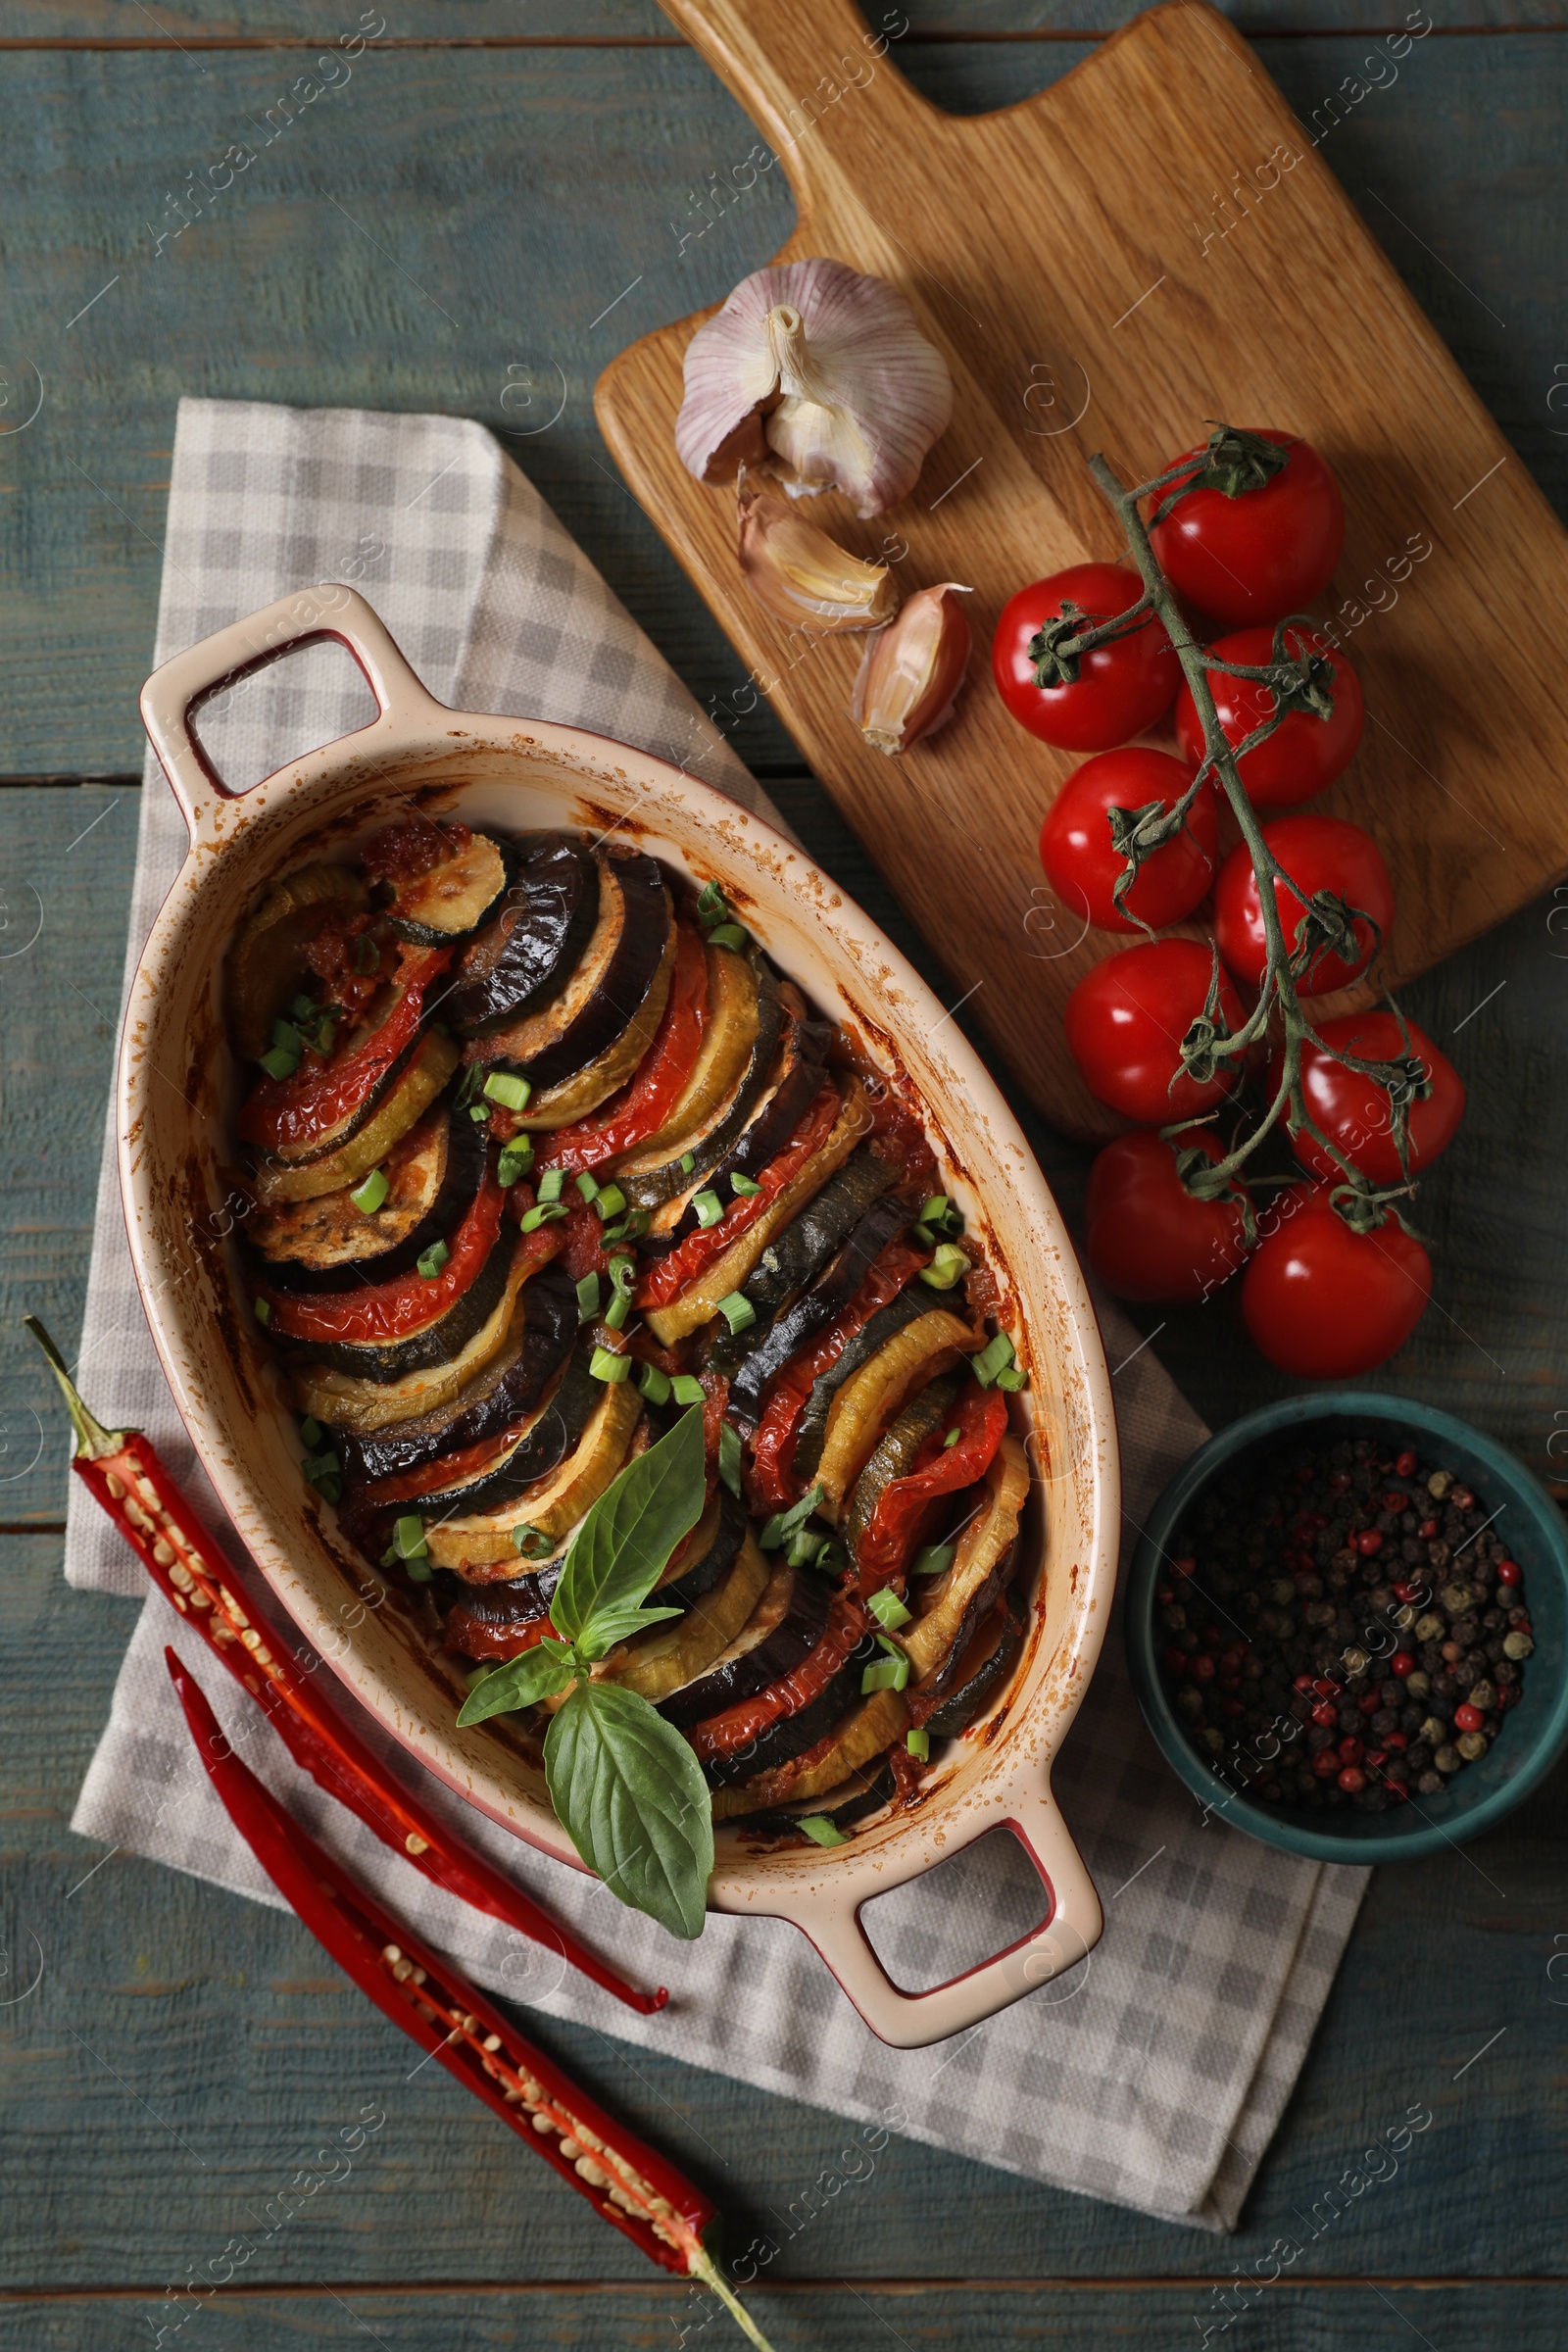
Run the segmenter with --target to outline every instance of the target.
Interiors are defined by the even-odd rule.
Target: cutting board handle
[[[916,93],[892,62],[890,44],[909,28],[903,9],[873,0],[870,19],[844,0],[661,0],[661,6],[761,129],[788,176],[805,228],[816,194],[849,181],[872,199],[879,183],[896,189],[898,162],[907,140],[931,137],[945,118]]]

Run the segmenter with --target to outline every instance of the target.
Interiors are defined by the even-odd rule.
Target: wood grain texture
[[[859,647],[787,631],[751,597],[734,559],[734,499],[688,477],[672,446],[690,318],[622,352],[600,380],[595,412],[623,470],[782,717],[978,1010],[982,1027],[1042,1107],[1077,1134],[1115,1132],[1067,1054],[1059,1014],[1069,988],[1119,940],[1092,932],[1067,954],[1040,955],[1039,820],[1077,759],[1039,746],[1010,720],[984,674],[984,655],[1006,596],[1041,572],[1120,554],[1120,536],[1084,470],[1091,450],[1103,450],[1125,482],[1154,473],[1217,416],[1286,425],[1312,438],[1337,471],[1348,506],[1341,595],[1421,541],[1430,564],[1354,639],[1370,722],[1351,771],[1316,806],[1368,823],[1396,878],[1396,915],[1372,981],[1396,987],[1568,872],[1568,808],[1557,787],[1555,741],[1568,717],[1556,634],[1568,588],[1568,539],[1245,44],[1203,0],[1166,0],[1033,102],[981,122],[939,114],[885,60],[872,66],[862,20],[846,3],[754,11],[741,0],[666,0],[673,19],[703,50],[784,161],[802,217],[779,260],[826,252],[897,284],[954,370],[955,416],[909,499],[867,524],[831,497],[812,512],[861,557],[894,550],[899,582],[969,581],[979,660],[956,721],[901,762],[866,747],[846,716]],[[1498,583],[1516,564],[1537,583],[1540,605],[1499,624]],[[1046,368],[1055,406],[1031,395]]]

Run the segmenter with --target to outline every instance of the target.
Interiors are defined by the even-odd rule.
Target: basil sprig
[[[693,1406],[670,1431],[618,1475],[587,1514],[572,1540],[549,1608],[556,1635],[496,1669],[470,1692],[457,1720],[463,1728],[568,1690],[546,1735],[544,1758],[550,1800],[582,1858],[625,1904],[648,1913],[676,1936],[692,1939],[703,1932],[707,1881],[714,1864],[711,1814],[708,1787],[689,1743],[639,1694],[609,1681],[591,1681],[588,1670],[615,1644],[682,1611],[644,1605],[676,1546],[699,1520],[705,1499],[703,1409]]]

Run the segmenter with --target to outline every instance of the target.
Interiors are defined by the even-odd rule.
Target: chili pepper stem
[[[74,1383],[60,1350],[38,1318],[29,1314],[23,1318],[24,1327],[38,1346],[48,1361],[64,1396],[76,1438],[75,1458],[86,1460],[99,1460],[122,1451],[125,1440],[136,1433],[126,1430],[111,1431],[105,1428],[88,1409]]]
[[[689,2256],[690,2275],[701,2281],[719,2299],[748,2340],[762,2352],[773,2352],[771,2347],[713,2260],[705,2249],[699,2248]]]

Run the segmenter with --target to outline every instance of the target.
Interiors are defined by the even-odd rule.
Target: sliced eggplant
[[[952,1567],[932,1585],[919,1617],[899,1635],[901,1645],[910,1658],[913,1681],[919,1686],[936,1683],[941,1671],[971,1640],[978,1618],[993,1604],[1014,1541],[1031,1477],[1022,1443],[1009,1433],[985,1475],[985,1503],[963,1530]]]
[[[609,1162],[618,1175],[630,1169],[646,1170],[678,1155],[723,1112],[752,1058],[760,1018],[760,966],[753,956],[709,943],[705,947],[707,973],[706,1013],[698,1055],[686,1083],[661,1126],[618,1163]]]
[[[519,1250],[514,1256],[500,1299],[491,1315],[456,1356],[435,1366],[418,1369],[389,1384],[365,1380],[314,1360],[291,1367],[291,1382],[299,1411],[338,1431],[366,1437],[437,1412],[462,1396],[478,1375],[489,1367],[507,1345],[517,1294],[529,1276],[529,1253]]]
[[[671,900],[656,860],[641,853],[625,854],[595,853],[602,869],[599,920],[584,955],[562,993],[541,1010],[485,1035],[466,1048],[465,1059],[525,1075],[536,1092],[560,1085],[605,1054],[640,1009],[663,962],[673,927]]]
[[[482,1660],[505,1660],[533,1645],[548,1609],[548,1598],[536,1601],[531,1589],[535,1581],[530,1577],[479,1587],[466,1587],[446,1616],[442,1630],[443,1646],[457,1654]]]
[[[756,991],[749,1006],[738,982],[730,997],[729,1046],[744,1036],[748,1041],[744,1057],[729,1089],[714,1100],[701,1123],[685,1127],[674,1119],[666,1123],[665,1140],[646,1147],[617,1168],[615,1180],[631,1206],[651,1213],[700,1184],[742,1133],[766,1086],[786,1017],[775,977],[768,967],[742,963]],[[697,1085],[699,1073],[695,1073],[687,1092]],[[705,1037],[705,1053],[713,1040]]]
[[[814,1478],[822,1450],[828,1417],[840,1390],[893,1336],[930,1310],[930,1293],[910,1272],[908,1283],[845,1345],[838,1358],[817,1377],[800,1416],[792,1457],[795,1475],[809,1484]]]
[[[490,836],[473,832],[461,844],[455,840],[450,854],[420,873],[395,881],[388,914],[393,928],[402,938],[426,947],[446,946],[469,939],[497,912],[509,887],[510,858],[504,845]]]
[[[821,1453],[813,1476],[824,1488],[823,1515],[836,1524],[846,1495],[878,1442],[913,1392],[949,1369],[977,1345],[971,1327],[946,1308],[934,1307],[905,1327],[840,1388],[828,1413]]]
[[[392,1085],[348,1140],[323,1155],[297,1165],[269,1160],[258,1167],[252,1186],[259,1200],[267,1205],[317,1198],[346,1189],[386,1158],[391,1150],[423,1116],[457,1067],[458,1049],[450,1038],[434,1030],[426,1031]]]
[[[801,1701],[795,1683],[787,1675],[777,1688],[778,1707],[756,1736],[731,1753],[703,1756],[703,1771],[711,1788],[755,1780],[760,1775],[777,1773],[827,1737],[858,1698],[864,1667],[879,1655],[873,1636],[866,1635],[816,1696]]]
[[[925,1442],[949,1422],[958,1384],[950,1378],[937,1378],[919,1391],[899,1412],[873,1447],[855,1485],[844,1519],[845,1542],[853,1562],[858,1556],[858,1546],[886,1488],[912,1471]]]
[[[240,928],[228,952],[224,979],[225,1017],[233,1050],[243,1060],[256,1060],[271,1047],[273,1026],[295,997],[314,982],[304,953],[329,911],[360,912],[368,906],[368,890],[362,877],[345,865],[316,862],[276,882]]]
[[[419,1495],[417,1506],[422,1513],[469,1517],[516,1501],[543,1480],[553,1475],[581,1443],[600,1403],[604,1385],[593,1379],[588,1369],[592,1347],[579,1347],[548,1399],[538,1406],[504,1451],[492,1456],[476,1474],[465,1480],[427,1490]]]
[[[818,1267],[826,1267],[815,1282],[756,1338],[752,1332],[718,1342],[709,1360],[719,1372],[734,1364],[726,1410],[743,1428],[754,1428],[760,1418],[765,1391],[796,1353],[849,1305],[880,1252],[908,1224],[909,1208],[898,1199],[881,1198],[856,1219],[867,1187],[892,1182],[896,1172],[863,1146],[764,1251],[743,1292],[761,1319],[772,1299],[788,1294]],[[847,1220],[854,1226],[842,1250],[837,1250]]]
[[[484,1178],[487,1156],[484,1129],[443,1102],[399,1141],[381,1164],[389,1189],[383,1206],[368,1215],[353,1202],[348,1190],[258,1210],[243,1231],[248,1250],[265,1265],[265,1278],[275,1290],[338,1294],[407,1273],[436,1241],[447,1243],[471,1206]]]
[[[513,1261],[522,1243],[514,1226],[503,1220],[481,1266],[464,1291],[447,1307],[400,1339],[368,1344],[337,1342],[294,1343],[300,1352],[308,1354],[313,1366],[321,1366],[379,1386],[399,1382],[411,1374],[453,1361],[490,1321],[507,1291]]]
[[[338,1445],[345,1482],[361,1484],[416,1471],[437,1458],[460,1452],[500,1434],[532,1410],[576,1340],[579,1324],[575,1286],[554,1261],[520,1285],[502,1348],[473,1383],[449,1401],[372,1435],[344,1436]]]
[[[925,1728],[932,1737],[949,1738],[961,1735],[985,1706],[1001,1693],[1019,1654],[1027,1625],[1027,1604],[1010,1584],[979,1624],[973,1637],[960,1651],[955,1646],[953,1684],[937,1707],[925,1717]]]
[[[662,1346],[669,1347],[710,1319],[717,1310],[719,1300],[742,1287],[775,1234],[781,1232],[848,1158],[865,1131],[870,1116],[858,1081],[849,1080],[840,1113],[823,1145],[783,1188],[763,1213],[667,1305],[647,1310],[645,1321]]]
[[[609,1047],[573,1076],[533,1095],[519,1123],[528,1130],[552,1131],[589,1116],[631,1079],[648,1051],[666,1009],[679,943],[678,927],[670,924],[662,958],[639,1009]]]
[[[740,1633],[704,1675],[662,1703],[661,1713],[682,1730],[757,1694],[792,1672],[808,1654],[820,1638],[828,1614],[829,1587],[808,1569],[792,1567],[780,1557],[757,1606]]]
[[[721,1484],[696,1529],[672,1556],[654,1595],[658,1605],[687,1608],[710,1592],[731,1565],[747,1534],[748,1522],[743,1503]]]
[[[630,1382],[606,1384],[576,1448],[549,1478],[493,1510],[468,1513],[428,1524],[425,1536],[432,1564],[467,1575],[479,1571],[478,1581],[492,1581],[481,1572],[522,1557],[513,1532],[522,1525],[538,1538],[554,1542],[574,1527],[618,1472],[626,1456],[642,1407],[642,1399]]]
[[[783,1806],[750,1818],[748,1829],[777,1837],[799,1834],[799,1822],[802,1814],[822,1815],[842,1832],[848,1832],[883,1810],[897,1793],[894,1776],[884,1757],[879,1757],[852,1775],[824,1796],[803,1801],[795,1808]]]
[[[818,1756],[812,1750],[742,1783],[713,1790],[712,1809],[715,1820],[735,1817],[785,1802],[795,1803],[837,1788],[846,1779],[867,1766],[906,1733],[909,1711],[903,1694],[890,1689],[876,1691],[845,1717]]]
[[[599,915],[600,870],[587,844],[551,833],[523,842],[502,913],[464,951],[445,1009],[461,1036],[476,1036],[537,1011],[564,989],[592,937]]]
[[[640,1246],[647,1256],[664,1255],[703,1225],[694,1204],[697,1191],[713,1190],[724,1202],[733,1197],[732,1175],[754,1181],[786,1147],[824,1086],[823,1060],[808,1056],[809,1034],[802,1024],[791,1022],[774,1068],[750,1119],[729,1149],[700,1178],[694,1174],[686,1179],[687,1190],[658,1210]]]
[[[611,1651],[595,1672],[596,1679],[608,1679],[657,1704],[706,1672],[733,1641],[755,1609],[769,1579],[768,1564],[749,1532],[731,1568],[715,1589],[693,1604],[679,1620]]]

